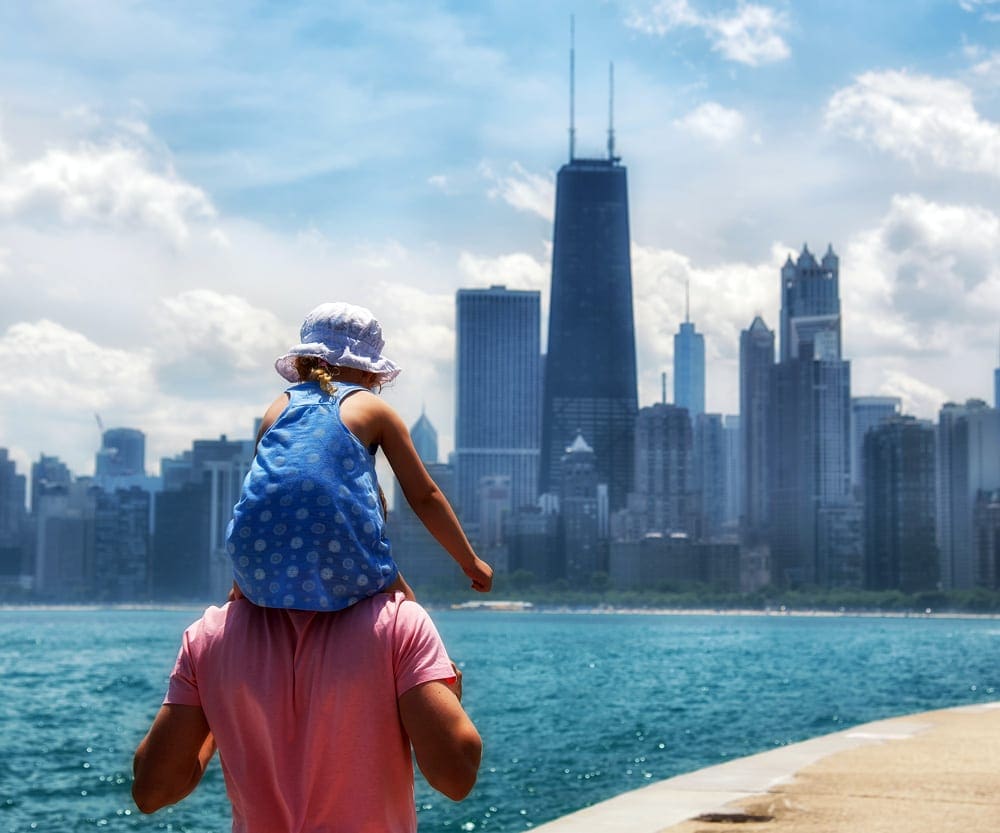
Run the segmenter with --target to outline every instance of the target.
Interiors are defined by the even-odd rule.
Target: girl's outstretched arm
[[[491,590],[493,569],[476,555],[448,501],[428,473],[413,445],[406,425],[395,411],[376,395],[360,392],[344,400],[341,410],[342,418],[349,429],[359,437],[366,446],[376,442],[382,448],[407,501],[417,516],[432,535],[459,565],[472,582],[472,588],[483,593]]]

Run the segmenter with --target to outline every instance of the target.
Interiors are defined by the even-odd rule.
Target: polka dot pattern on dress
[[[336,610],[349,606],[384,587],[397,574],[384,534],[373,458],[343,426],[336,401],[309,382],[289,388],[290,404],[261,439],[225,542],[237,580],[249,600],[265,606],[313,610]]]

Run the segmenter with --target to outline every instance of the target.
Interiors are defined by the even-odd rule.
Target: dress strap
[[[369,390],[365,386],[357,384],[337,382],[336,385],[335,400],[339,406],[346,397],[358,391]]]

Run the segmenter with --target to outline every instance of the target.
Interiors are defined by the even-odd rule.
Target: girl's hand
[[[477,557],[475,557],[472,563],[465,567],[463,567],[463,571],[472,581],[471,585],[474,590],[485,593],[491,591],[493,580],[493,569],[488,563]]]

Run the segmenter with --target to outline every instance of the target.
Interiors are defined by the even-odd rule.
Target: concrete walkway
[[[1000,831],[1000,703],[989,703],[879,721],[669,779],[616,797],[533,829],[539,833],[777,833],[971,833]]]

